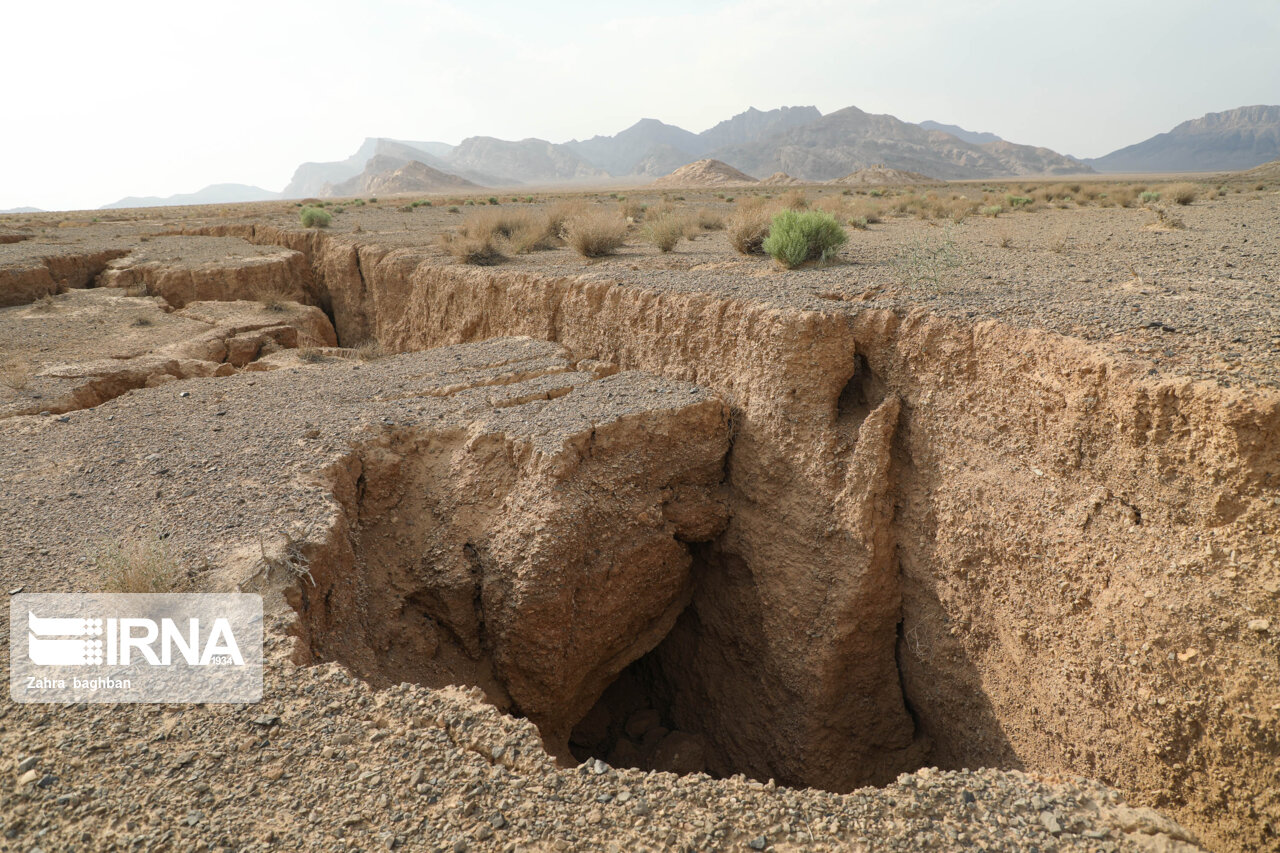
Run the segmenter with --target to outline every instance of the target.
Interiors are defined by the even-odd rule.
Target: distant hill
[[[587,140],[566,142],[566,146],[594,165],[615,176],[632,174],[643,161],[660,157],[667,160],[680,160],[672,168],[683,165],[701,154],[706,148],[698,135],[678,127],[653,119],[641,119],[637,123],[613,136],[595,136]]]
[[[326,184],[335,185],[361,174],[370,160],[377,155],[398,157],[403,164],[413,160],[438,168],[438,159],[448,155],[453,147],[445,143],[401,141],[382,138],[366,138],[356,152],[343,161],[303,163],[296,169],[292,178],[280,195],[285,198],[302,198],[320,195]]]
[[[702,132],[699,136],[705,143],[705,152],[730,146],[743,145],[763,140],[779,132],[809,124],[822,118],[822,114],[815,106],[794,106],[765,111],[758,110],[753,107]]]
[[[1099,158],[1085,161],[1101,172],[1157,172],[1243,170],[1280,158],[1280,106],[1254,105],[1206,115],[1200,118],[1181,123],[1168,132],[1159,134],[1139,143],[1125,147]]]
[[[604,170],[591,164],[570,146],[533,138],[516,141],[507,141],[489,137],[472,137],[462,141],[443,162],[443,168],[455,171],[459,169],[480,171],[494,175],[493,185],[513,185],[525,183],[553,183],[606,178],[609,174]]]
[[[652,119],[644,119],[614,136],[596,136],[581,142],[574,140],[565,144],[580,154],[588,161],[615,176],[642,175],[665,175],[677,168],[706,156],[707,152],[720,147],[757,141],[779,131],[805,124],[821,117],[821,113],[814,107],[783,107],[763,112],[753,107],[698,134]]]
[[[32,207],[19,207],[15,208],[0,210],[0,214],[11,214],[34,213],[45,212],[41,209]]]
[[[127,197],[110,204],[104,205],[99,209],[136,208],[250,202],[275,200],[281,198],[281,194],[253,186],[231,183],[210,185],[194,193],[178,194],[166,197]]]
[[[939,123],[931,120],[918,123],[920,127],[928,130],[945,132],[971,144],[981,144],[1004,141],[1000,136],[987,132],[976,132],[967,130],[956,125]]]
[[[711,155],[757,177],[782,171],[806,181],[827,181],[879,163],[895,168],[950,179],[1001,177],[1041,174],[1072,174],[1092,171],[1085,164],[1052,151],[1000,141],[976,145],[940,131],[931,131],[888,115],[873,115],[851,106],[804,125],[771,135],[755,143],[718,149]]]
[[[1280,160],[1275,160],[1247,170],[1239,172],[1229,177],[1247,181],[1255,181],[1257,180],[1268,181],[1280,180]]]
[[[477,184],[452,174],[446,173],[416,161],[405,162],[393,156],[377,155],[367,163],[362,173],[338,184],[326,186],[320,194],[324,196],[349,196],[369,194],[423,193],[459,189],[478,188]]]
[[[864,168],[843,177],[827,182],[836,185],[868,187],[867,186],[921,185],[940,184],[944,182],[919,173],[890,168],[882,164]]]
[[[713,159],[704,159],[684,166],[654,182],[653,187],[683,187],[744,185],[757,183],[756,179],[720,161]]]

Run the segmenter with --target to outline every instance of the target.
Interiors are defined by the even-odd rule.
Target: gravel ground
[[[281,623],[270,629],[264,703],[251,706],[4,706],[0,715],[0,748],[19,784],[0,795],[0,851],[156,850],[584,850],[929,850],[965,848],[1018,851],[1194,850],[1181,828],[1152,811],[1127,807],[1116,793],[1090,780],[1044,780],[1015,771],[939,772],[931,769],[903,775],[892,785],[844,794],[777,788],[770,783],[612,769],[597,760],[562,770],[547,760],[532,724],[501,715],[481,701],[478,691],[428,690],[407,684],[376,692],[332,664],[298,669],[285,660]]]
[[[402,686],[375,692],[334,665],[294,667],[284,612],[268,630],[269,663],[263,704],[252,706],[2,706],[0,755],[15,783],[0,790],[0,851],[225,849],[620,850],[651,849],[924,850],[966,847],[999,850],[1192,849],[1188,833],[1151,810],[1128,808],[1117,793],[1091,781],[1046,779],[1011,771],[917,772],[889,786],[846,794],[780,789],[760,782],[615,770],[593,761],[576,768],[554,768],[529,723],[500,715],[471,692]],[[1050,209],[943,225],[898,217],[854,233],[834,265],[783,273],[766,259],[734,255],[721,232],[707,232],[665,256],[634,238],[616,257],[588,263],[565,248],[512,259],[505,268],[605,278],[660,290],[706,291],[827,311],[883,307],[983,318],[1066,333],[1150,364],[1152,370],[1251,388],[1280,388],[1280,334],[1276,287],[1280,266],[1280,195],[1245,193],[1179,208],[1185,230],[1148,231],[1153,214],[1139,209]],[[5,422],[0,460],[0,568],[6,588],[50,591],[88,588],[94,544],[123,535],[171,532],[179,553],[229,558],[241,543],[324,522],[333,508],[310,476],[349,450],[349,442],[393,426],[475,416],[415,395],[466,363],[462,350],[444,350],[370,363],[289,364],[274,373],[181,382],[141,390],[64,419],[20,417]],[[3,218],[0,226],[31,239],[0,245],[0,268],[48,256],[139,245],[141,237],[177,228],[255,221],[295,224],[297,212],[288,204],[109,214]],[[402,211],[385,203],[344,210],[329,233],[363,232],[369,241],[440,260],[434,236],[464,216],[439,207]],[[689,194],[688,203],[726,212],[730,206],[710,195]],[[413,385],[411,396],[394,399],[384,391]]]

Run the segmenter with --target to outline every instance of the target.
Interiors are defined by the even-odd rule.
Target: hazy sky
[[[279,191],[301,161],[345,159],[367,135],[456,143],[468,135],[556,140],[617,132],[644,116],[699,131],[750,106],[815,105],[825,113],[851,105],[913,121],[933,119],[1078,156],[1098,156],[1209,112],[1255,103],[1280,103],[1280,3],[1275,0],[1076,0],[1052,3],[1041,0],[765,0],[528,3],[437,0],[144,2],[14,1],[4,4],[4,93],[0,100],[0,209],[24,205],[52,209],[96,207],[127,195],[167,195],[221,182],[248,183]]]

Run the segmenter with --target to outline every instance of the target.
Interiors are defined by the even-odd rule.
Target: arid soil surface
[[[618,253],[588,261],[562,245],[481,268],[457,263],[437,239],[477,210],[465,200],[413,207],[406,198],[344,203],[328,229],[302,229],[291,203],[0,218],[0,569],[6,589],[42,592],[103,589],[100,554],[121,541],[163,542],[179,589],[258,591],[267,601],[269,663],[261,706],[5,706],[0,745],[16,786],[0,795],[0,849],[825,849],[1280,849],[1280,315],[1280,194],[1250,188],[1163,211],[1068,203],[954,220],[892,215],[855,230],[834,263],[792,271],[733,251],[723,230],[699,228],[666,255],[644,242],[642,203],[699,211],[707,225],[734,212],[725,190],[586,195],[587,209],[624,210],[637,220]],[[870,197],[809,188],[809,203],[867,205]],[[554,198],[496,206],[541,212]],[[983,195],[978,184],[935,192]]]

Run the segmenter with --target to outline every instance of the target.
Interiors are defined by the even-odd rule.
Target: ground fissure
[[[1047,775],[1089,774],[1173,814],[1219,845],[1274,845],[1274,798],[1266,779],[1280,752],[1273,613],[1280,575],[1276,543],[1280,402],[1268,389],[1224,386],[1154,371],[1083,340],[983,317],[894,308],[869,300],[776,293],[707,269],[697,279],[513,267],[482,271],[449,265],[407,237],[303,232],[285,226],[222,224],[196,228],[204,238],[243,239],[283,250],[268,268],[292,289],[283,295],[324,309],[344,346],[369,342],[401,356],[361,363],[330,350],[273,353],[260,380],[231,375],[192,396],[215,420],[236,407],[208,397],[232,387],[231,400],[302,396],[308,377],[334,386],[277,424],[240,426],[261,447],[259,460],[324,447],[297,468],[300,524],[251,539],[252,513],[237,511],[224,569],[266,564],[243,588],[271,591],[270,566],[285,566],[298,663],[337,660],[374,686],[475,684],[493,706],[536,722],[547,750],[564,762],[600,759],[614,766],[758,779],[844,792],[926,766],[1019,768]],[[200,294],[197,284],[248,294],[252,284],[218,285],[215,273],[188,280],[155,266],[130,285]],[[153,401],[128,394],[100,410],[122,416]],[[245,490],[253,507],[280,489]],[[106,449],[85,467],[112,465]]]

